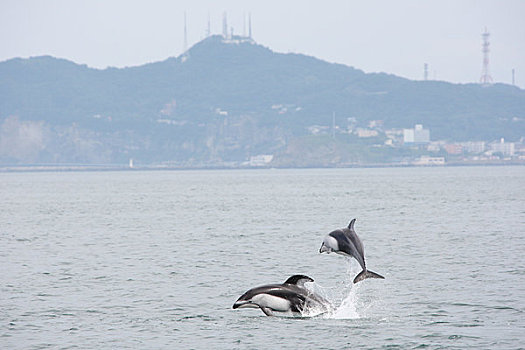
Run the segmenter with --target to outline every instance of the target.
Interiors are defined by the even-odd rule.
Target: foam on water
[[[356,319],[362,317],[359,313],[357,308],[358,296],[358,291],[360,287],[357,283],[357,285],[352,285],[347,295],[343,300],[341,304],[336,308],[334,312],[327,316],[327,318],[340,319]]]
[[[329,311],[322,310],[323,314],[317,310],[310,310],[302,316],[308,317],[321,316],[327,319],[354,319],[361,318],[362,314],[358,310],[359,296],[358,292],[360,288],[361,284],[353,284],[351,277],[357,274],[353,271],[351,262],[347,261],[348,267],[345,276],[350,276],[345,280],[337,284],[333,287],[323,287],[316,283],[311,287],[312,291],[329,301]]]

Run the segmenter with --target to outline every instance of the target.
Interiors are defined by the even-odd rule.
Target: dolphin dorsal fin
[[[307,276],[303,275],[294,275],[290,277],[283,283],[287,284],[291,284],[296,285],[300,287],[303,287],[305,282],[311,282],[315,281],[311,278]]]
[[[356,219],[354,219],[356,218],[352,219],[348,226],[348,229],[353,230],[354,230],[354,226]]]

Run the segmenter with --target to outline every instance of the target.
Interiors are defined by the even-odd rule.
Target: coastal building
[[[464,152],[471,153],[483,153],[486,149],[486,143],[483,141],[471,141],[467,142],[463,142],[459,144],[462,146]]]
[[[416,124],[413,129],[403,129],[403,142],[406,144],[426,144],[430,142],[430,134],[429,129],[424,129],[422,124]]]
[[[513,156],[515,153],[515,147],[514,143],[505,142],[504,138],[501,138],[499,142],[493,142],[489,144],[491,153],[500,153],[504,155],[505,156]]]
[[[318,125],[313,125],[308,127],[308,131],[313,135],[328,134],[330,130],[330,127],[326,126]]]
[[[378,128],[382,128],[384,124],[384,121],[382,120],[370,120],[368,124],[368,128],[373,129]]]
[[[258,155],[256,156],[251,156],[250,158],[249,165],[253,167],[257,167],[264,166],[268,165],[273,159],[274,156],[272,155]]]
[[[438,142],[431,142],[426,146],[427,151],[432,152],[439,152],[441,148],[441,144]]]
[[[463,153],[463,149],[462,145],[458,144],[445,144],[443,147],[447,153],[447,154],[454,155],[458,155]]]
[[[359,138],[365,138],[378,136],[378,131],[374,130],[361,128],[357,128],[356,132],[355,132]]]
[[[445,163],[445,158],[443,157],[438,157],[420,156],[422,157],[416,159],[412,164],[414,165],[423,166],[427,166],[444,165]]]
[[[386,137],[391,140],[393,145],[398,145],[402,143],[403,141],[403,129],[388,129],[384,131]]]
[[[522,141],[519,143],[515,143],[515,155],[519,156],[521,160],[522,159],[525,159],[525,144],[521,142],[524,142]]]

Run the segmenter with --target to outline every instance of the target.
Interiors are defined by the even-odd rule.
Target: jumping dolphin
[[[362,271],[354,278],[353,283],[356,283],[367,278],[377,278],[384,279],[384,277],[376,273],[366,269],[363,244],[354,230],[354,224],[357,219],[352,219],[347,228],[339,229],[331,232],[327,235],[325,237],[319,251],[320,253],[327,252],[327,253],[334,252],[338,254],[355,258],[359,263],[362,269]]]
[[[271,316],[275,313],[290,313],[295,316],[300,316],[309,311],[320,311],[320,313],[328,311],[329,302],[305,288],[304,284],[307,282],[313,282],[313,279],[304,275],[293,275],[282,284],[273,284],[260,286],[249,290],[239,297],[237,301],[233,304],[233,309],[242,308],[260,308],[267,316]]]

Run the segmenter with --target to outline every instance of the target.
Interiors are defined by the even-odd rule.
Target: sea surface
[[[0,349],[333,349],[355,348],[366,349],[514,349],[525,348],[525,167],[464,167],[351,169],[172,171],[60,172],[0,173]],[[336,310],[313,318],[266,317],[259,309],[231,309],[234,302],[245,291],[258,285],[283,282],[293,274],[306,274],[316,281],[308,287],[334,302]],[[324,234],[345,226],[356,217],[355,229],[364,244],[367,266],[387,279],[369,279],[352,286],[351,281],[360,270],[357,262],[335,254],[318,254]]]

